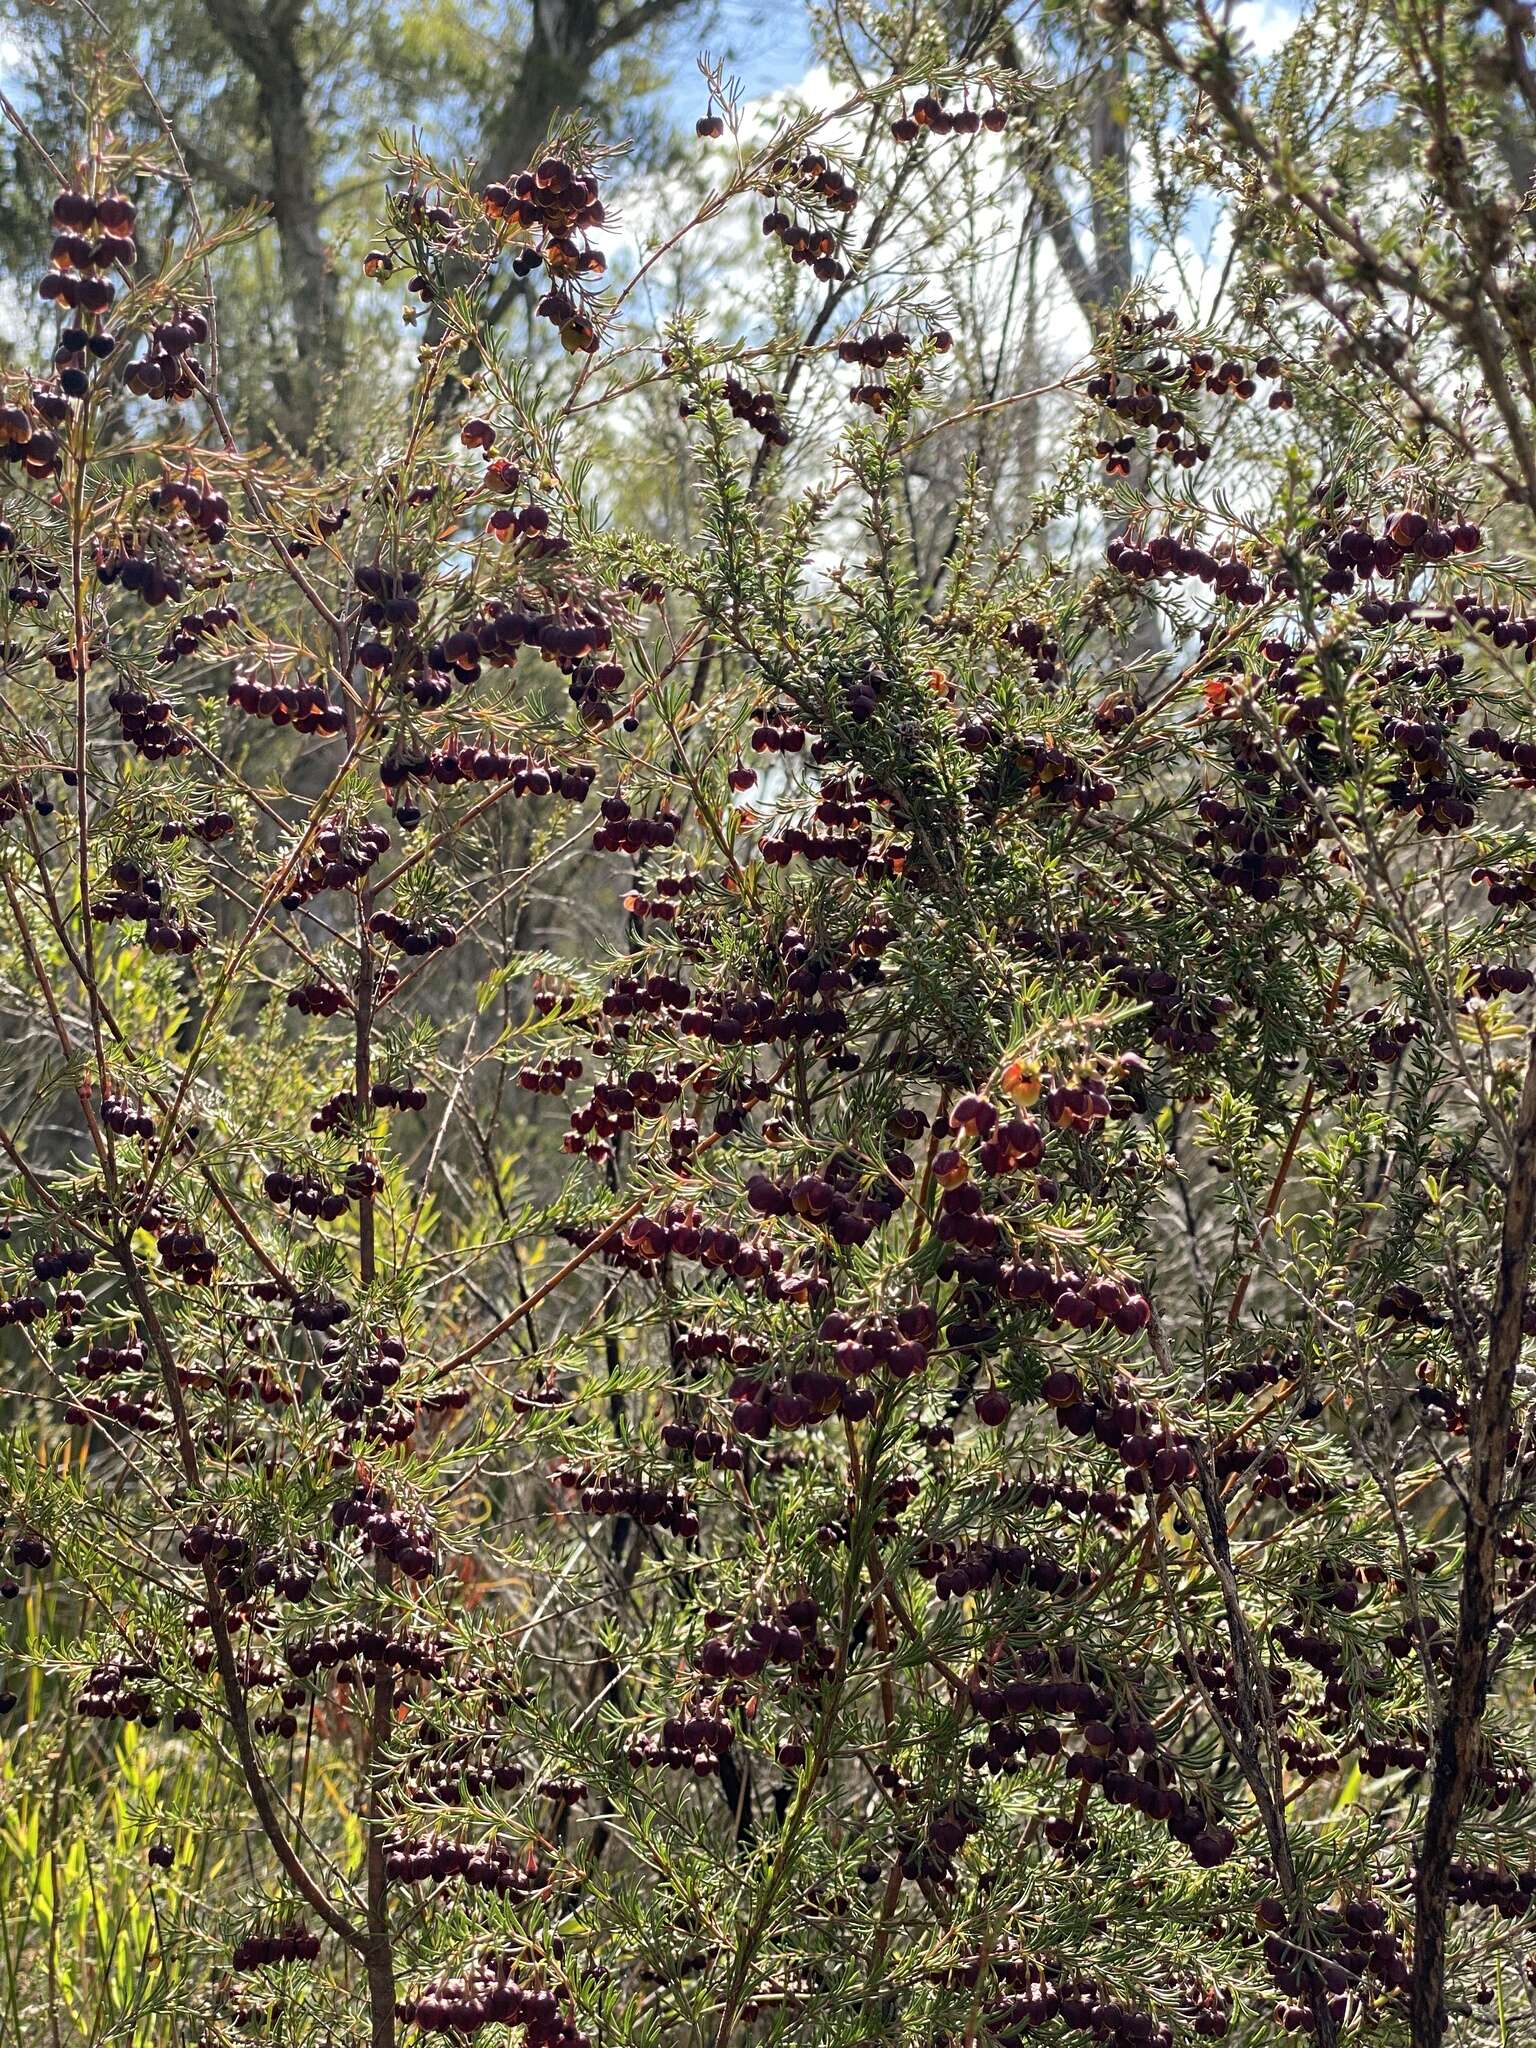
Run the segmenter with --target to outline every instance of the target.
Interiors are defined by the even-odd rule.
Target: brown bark
[[[270,197],[287,309],[293,337],[294,361],[274,378],[286,415],[276,423],[296,446],[307,449],[315,438],[327,392],[344,366],[345,338],[336,279],[323,235],[316,146],[309,105],[309,83],[299,49],[303,0],[268,0],[258,7],[249,0],[205,0],[208,15],[254,83],[271,163]]]
[[[533,0],[529,34],[512,89],[503,102],[487,112],[479,153],[481,174],[488,180],[505,178],[525,168],[543,140],[557,112],[573,113],[583,101],[598,54],[599,10],[595,0]]]

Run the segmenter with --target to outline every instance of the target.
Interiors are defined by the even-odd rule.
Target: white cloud
[[[1256,56],[1266,59],[1272,56],[1282,47],[1297,26],[1299,10],[1287,0],[1240,0],[1233,12],[1233,24]]]

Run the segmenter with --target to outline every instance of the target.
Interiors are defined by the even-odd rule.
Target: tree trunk
[[[556,112],[574,112],[585,95],[599,51],[601,36],[596,0],[533,0],[530,31],[513,90],[487,117],[481,140],[480,169],[487,181],[506,178],[524,169],[545,137]]]
[[[489,110],[483,123],[478,156],[479,176],[486,182],[510,179],[526,168],[541,147],[557,115],[576,113],[586,98],[596,66],[607,53],[635,39],[642,31],[682,9],[687,0],[642,0],[604,24],[597,0],[533,0],[529,35],[511,92],[499,105]],[[445,376],[438,386],[439,413],[449,408],[474,368],[476,357],[472,349],[462,356],[453,375]],[[435,307],[427,323],[427,347],[440,343],[444,328]],[[450,271],[446,279],[449,289],[464,280]]]
[[[294,351],[293,363],[273,376],[286,416],[276,423],[296,446],[307,450],[315,437],[326,396],[343,369],[345,340],[336,281],[320,226],[321,209],[313,128],[308,105],[309,83],[297,47],[303,0],[271,0],[258,10],[246,0],[206,0],[207,13],[255,84],[272,166],[271,203]]]

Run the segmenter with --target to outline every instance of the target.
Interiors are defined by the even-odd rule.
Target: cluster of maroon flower
[[[606,272],[606,257],[591,245],[590,233],[604,225],[605,214],[596,177],[577,171],[559,156],[549,155],[509,185],[491,182],[481,194],[482,209],[493,222],[529,236],[512,263],[515,274],[526,277],[542,265],[552,282],[537,304],[538,313],[558,327],[563,345],[570,351],[593,354],[598,346],[597,324],[590,300],[591,284]]]
[[[238,676],[228,685],[228,703],[245,714],[268,720],[277,727],[289,726],[306,735],[328,737],[340,733],[346,724],[343,708],[331,700],[325,683],[297,677],[274,675],[266,680],[249,673]]]
[[[321,1943],[318,1936],[298,1922],[291,1922],[280,1928],[247,1935],[234,1948],[231,1967],[238,1973],[295,1962],[310,1962],[319,1956]]]
[[[520,2028],[528,2048],[588,2048],[588,2038],[562,2009],[554,1990],[525,1987],[514,1975],[516,1959],[486,1959],[470,1965],[461,1974],[434,1980],[413,1997],[397,2002],[397,2017],[427,2034],[438,2033],[470,2038],[489,2025]]]
[[[904,112],[891,122],[891,134],[896,141],[910,146],[924,133],[941,138],[953,135],[972,136],[983,130],[993,134],[1001,133],[1009,125],[1009,110],[998,103],[979,110],[965,103],[954,111],[946,107],[943,92],[929,91],[915,100],[909,113]]]

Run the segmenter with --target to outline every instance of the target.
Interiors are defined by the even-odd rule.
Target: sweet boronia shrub
[[[1523,28],[1428,32],[1411,6],[1368,28],[1399,64],[1394,118],[1419,152],[1388,185],[1313,175],[1217,27],[1127,10],[1102,27],[1157,90],[1170,162],[1244,213],[1239,292],[1215,332],[1141,290],[1110,312],[1076,372],[1060,472],[1031,511],[970,474],[937,583],[913,570],[909,489],[924,447],[964,424],[942,310],[858,293],[861,214],[915,162],[1029,145],[1031,81],[1005,69],[902,74],[748,147],[721,93],[699,123],[726,166],[694,229],[756,210],[765,279],[808,268],[839,308],[809,346],[841,390],[835,428],[786,488],[797,333],[735,347],[700,314],[648,336],[610,262],[610,159],[575,127],[508,186],[405,159],[368,273],[441,321],[387,450],[313,473],[238,446],[219,401],[209,231],[152,256],[133,236],[149,168],[94,124],[36,236],[53,351],[5,390],[0,837],[5,1005],[3,1340],[7,2038],[176,2044],[917,2044],[1508,2041],[1531,2038],[1533,1454],[1521,1353],[1536,1180],[1536,1071],[1528,1063],[1535,866],[1529,229],[1480,112],[1528,90]],[[682,418],[695,528],[682,540],[604,512],[623,405],[659,387]],[[483,319],[508,280],[526,280],[561,367],[532,379]]]

